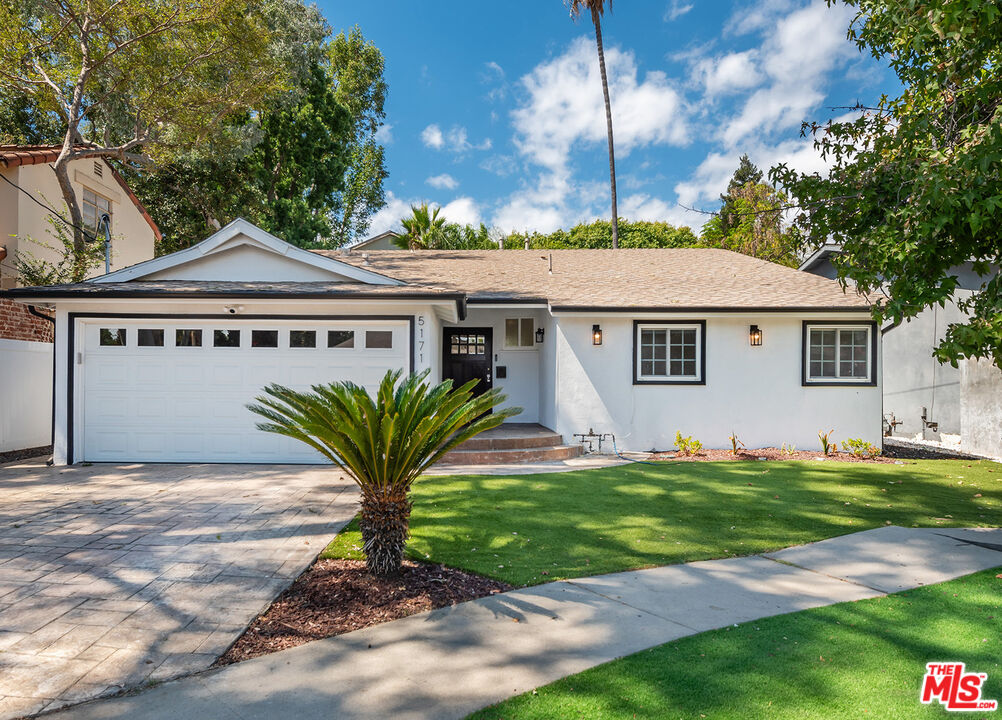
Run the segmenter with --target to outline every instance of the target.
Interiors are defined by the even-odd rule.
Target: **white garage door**
[[[389,368],[409,370],[410,336],[408,321],[210,320],[133,320],[105,319],[78,321],[74,411],[77,458],[88,461],[323,463],[322,455],[296,440],[256,430],[257,417],[246,408],[269,382],[306,390],[311,384],[350,380],[373,390]]]

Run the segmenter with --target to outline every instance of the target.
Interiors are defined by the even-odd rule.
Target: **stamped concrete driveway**
[[[51,468],[31,462],[0,466],[0,719],[14,718],[207,668],[239,635],[249,622],[302,571],[357,510],[355,486],[331,467],[244,465],[104,465]]]

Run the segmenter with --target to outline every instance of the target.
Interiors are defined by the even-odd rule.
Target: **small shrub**
[[[821,444],[824,456],[827,456],[838,451],[838,444],[834,442],[830,441],[830,437],[835,430],[831,430],[827,433],[818,432],[818,436]]]
[[[733,432],[732,434],[728,436],[732,446],[731,453],[733,455],[737,455],[739,445],[742,449],[747,448],[738,438]]]
[[[691,436],[683,436],[677,430],[675,441],[676,449],[684,455],[690,456],[699,454],[703,449],[701,442],[692,438]]]
[[[781,448],[782,453],[788,456],[792,456],[796,455],[797,451],[796,445],[792,444],[788,446],[784,443]]]
[[[843,446],[853,455],[857,457],[872,458],[880,455],[882,450],[871,443],[862,439],[855,439],[849,438],[844,441]]]

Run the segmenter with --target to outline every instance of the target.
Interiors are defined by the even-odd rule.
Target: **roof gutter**
[[[637,306],[627,307],[555,305],[551,307],[552,312],[573,313],[692,313],[802,313],[818,312],[822,313],[871,312],[871,306],[790,306],[786,307],[764,306],[744,306],[736,307],[714,306]]]

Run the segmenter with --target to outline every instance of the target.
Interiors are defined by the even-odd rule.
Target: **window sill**
[[[705,379],[683,378],[676,379],[662,378],[656,379],[652,378],[634,378],[633,385],[705,385]]]

